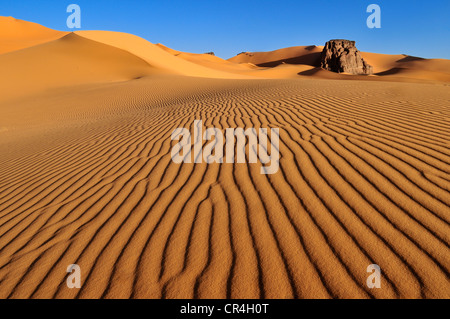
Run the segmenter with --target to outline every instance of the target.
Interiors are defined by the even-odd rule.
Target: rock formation
[[[343,72],[353,74],[367,74],[365,75],[373,74],[373,67],[366,63],[362,57],[360,51],[358,51],[355,45],[355,41],[345,40],[331,40],[326,43],[321,55],[321,68],[334,72],[341,73]]]

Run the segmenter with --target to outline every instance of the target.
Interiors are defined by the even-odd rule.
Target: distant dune
[[[184,53],[125,33],[102,31],[59,32],[13,18],[0,18],[0,139],[0,298],[413,298],[450,298],[450,69],[448,60],[428,60],[408,56],[363,53],[364,59],[374,66],[376,76],[356,76],[334,73],[318,68],[317,60],[323,48],[314,46],[287,48],[271,52],[245,53],[227,60],[207,54]],[[176,164],[171,159],[173,129],[180,128],[194,129],[194,120],[202,120],[204,128],[280,128],[280,170],[273,175],[262,175],[260,163],[249,163],[250,149],[246,148],[246,163]],[[81,290],[66,287],[67,265],[79,264],[82,275]],[[382,289],[369,289],[366,284],[369,264],[379,264],[382,274]]]
[[[163,50],[158,46],[151,43],[139,37],[129,34],[116,32],[102,31],[79,31],[75,34],[125,50],[141,58],[151,65],[166,71],[167,73],[201,77],[216,78],[248,78],[245,76],[235,75],[204,67],[190,62],[183,59],[176,58],[172,55]]]
[[[244,52],[234,57],[229,59],[229,61],[237,63],[252,63],[261,66],[273,67],[282,63],[295,64],[304,64],[314,66],[320,66],[320,56],[324,46],[318,46],[312,45],[310,46],[299,46],[286,48],[267,52]]]
[[[239,64],[230,62],[219,57],[208,54],[202,54],[188,53],[175,50],[167,47],[161,44],[157,44],[157,46],[171,54],[177,57],[187,61],[213,69],[231,73],[244,74],[248,73],[247,71],[258,68],[254,64],[250,63],[245,63]]]
[[[426,59],[414,57],[406,55],[391,55],[362,52],[363,59],[374,67],[374,71],[377,76],[375,80],[395,80],[399,81],[418,80],[450,82],[450,61],[442,59]],[[282,64],[309,65],[315,67],[320,67],[320,57],[323,47],[317,46],[297,46],[266,52],[244,52],[229,59],[228,61],[238,63],[251,63],[263,67],[273,67]],[[334,74],[325,75],[330,72],[317,71],[304,73],[300,75],[313,75],[325,78],[340,78]]]

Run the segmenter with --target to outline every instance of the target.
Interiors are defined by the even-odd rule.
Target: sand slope
[[[21,20],[15,19],[12,17],[4,17],[0,16],[0,54],[17,50],[29,47],[54,40],[62,37],[68,33],[51,29],[50,29],[38,24]]]
[[[262,69],[251,63],[236,63],[228,61],[216,56],[208,54],[198,54],[179,51],[169,48],[163,45],[158,43],[157,46],[169,53],[177,57],[187,61],[213,69],[233,73],[243,74],[247,74],[251,73],[250,70]]]
[[[2,89],[2,99],[22,97],[54,88],[88,84],[129,80],[140,76],[162,72],[156,68],[149,65],[143,60],[125,51],[69,33],[60,39],[29,48],[0,55],[0,68],[2,72],[0,79],[0,85]]]
[[[156,45],[171,54],[181,59],[189,61],[199,65],[213,69],[231,73],[245,75],[257,78],[286,79],[290,79],[299,78],[299,75],[309,76],[313,75],[319,78],[340,78],[340,75],[325,71],[316,74],[315,70],[314,62],[317,57],[303,57],[304,52],[317,51],[308,47],[296,47],[291,50],[285,50],[247,54],[247,57],[241,59],[240,55],[234,59],[224,60],[218,57],[207,54],[198,54],[179,51],[169,48],[161,44]],[[287,54],[295,57],[292,59],[284,59],[273,61]],[[256,63],[268,60],[273,62],[263,63],[258,66],[252,62]],[[289,64],[299,61],[311,63],[309,64]],[[241,60],[246,62],[238,62]]]
[[[27,128],[16,127],[2,133],[0,169],[0,298],[97,298],[101,297],[168,298],[260,298],[313,298],[338,297],[342,298],[449,297],[450,138],[448,99],[450,92],[447,86],[376,82],[299,80],[235,81],[170,77],[146,77],[89,90],[74,91],[49,101],[37,111],[46,121],[33,117],[21,120]],[[273,176],[260,175],[258,164],[174,164],[170,158],[172,130],[177,127],[192,128],[194,119],[202,119],[207,127],[281,127],[281,170]],[[84,272],[82,290],[69,290],[65,285],[67,264],[78,263]],[[383,271],[383,290],[366,289],[366,266],[372,263],[378,263]],[[53,112],[57,105],[77,105],[78,113]],[[2,105],[2,113],[16,105]],[[8,121],[2,120],[1,127],[8,127]]]
[[[370,64],[374,66],[374,71],[376,75],[384,77],[391,77],[391,76],[415,79],[433,80],[435,81],[450,82],[450,61],[442,59],[426,59],[405,55],[388,55],[363,52],[362,55],[365,60]]]
[[[176,57],[157,46],[137,36],[125,33],[105,31],[77,31],[76,34],[84,37],[93,40],[119,48],[125,50],[155,66],[170,73],[199,77],[218,78],[227,78],[231,79],[240,78],[250,78],[244,75],[231,74],[196,64],[190,62]]]
[[[244,52],[227,60],[236,63],[252,63],[261,66],[272,67],[281,64],[282,62],[290,64],[304,64],[314,66],[319,66],[320,62],[320,56],[324,46],[318,46],[312,45],[310,46],[300,46],[285,48],[273,51],[263,52]]]

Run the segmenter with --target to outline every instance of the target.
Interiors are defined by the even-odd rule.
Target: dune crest
[[[43,43],[58,39],[68,34],[68,33],[47,28],[39,24],[16,19],[12,17],[6,17],[0,16],[0,54],[14,51],[37,45]]]
[[[0,67],[2,71],[0,82],[3,91],[0,100],[16,97],[22,97],[54,88],[88,84],[93,83],[104,83],[128,80],[147,75],[164,73],[158,69],[151,66],[143,60],[123,50],[70,33],[59,39],[39,45],[21,50],[0,55]]]
[[[83,37],[113,46],[127,51],[137,56],[154,66],[173,74],[177,74],[200,77],[233,79],[240,78],[251,78],[245,75],[233,74],[209,68],[176,57],[157,46],[140,37],[125,33],[106,31],[77,31],[75,33]]]
[[[324,46],[317,46],[314,45],[310,46],[301,46],[291,47],[265,52],[243,52],[227,60],[236,63],[252,63],[259,66],[268,67],[273,67],[282,64],[283,62],[289,64],[303,64],[313,66],[320,66],[320,56]]]

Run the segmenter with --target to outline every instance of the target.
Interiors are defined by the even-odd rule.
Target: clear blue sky
[[[323,45],[328,39],[341,38],[355,40],[359,50],[390,54],[406,54],[430,58],[443,58],[450,59],[450,0],[350,0],[346,1],[328,0],[196,0],[130,0],[126,1],[110,0],[41,0],[0,0],[0,15],[13,17],[38,23],[59,30],[66,30],[67,6],[72,3],[80,5],[82,12],[82,30],[108,30],[126,32],[140,36],[154,43],[161,43],[178,50],[200,53],[214,51],[219,57],[228,58],[242,51],[266,51],[296,45]],[[366,9],[371,2],[381,6],[382,29],[369,29],[366,25],[367,16]]]

